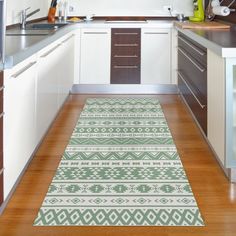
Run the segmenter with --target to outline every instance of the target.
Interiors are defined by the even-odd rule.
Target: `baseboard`
[[[178,94],[178,90],[176,85],[175,84],[165,85],[167,84],[161,85],[143,85],[135,84],[129,85],[131,84],[123,85],[95,85],[75,84],[74,84],[71,91],[71,94]]]

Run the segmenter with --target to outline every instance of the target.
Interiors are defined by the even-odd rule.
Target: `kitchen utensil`
[[[184,14],[177,14],[177,16],[176,16],[178,21],[182,22],[183,20],[184,22],[185,16],[184,18]]]
[[[177,22],[177,21],[173,24],[178,27],[182,29],[208,29],[206,30],[215,29],[230,29],[230,25],[228,25],[221,23],[213,21],[209,22],[187,22],[189,21],[181,22]]]

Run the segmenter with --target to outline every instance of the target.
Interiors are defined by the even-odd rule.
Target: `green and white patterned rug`
[[[91,225],[100,226],[203,226],[204,224],[170,132],[165,118],[158,100],[154,98],[90,98],[86,103],[55,175],[34,224],[36,226],[87,226]]]

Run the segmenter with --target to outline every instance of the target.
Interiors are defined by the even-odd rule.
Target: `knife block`
[[[49,10],[48,15],[47,19],[48,17],[48,22],[55,22],[56,7],[50,7]]]

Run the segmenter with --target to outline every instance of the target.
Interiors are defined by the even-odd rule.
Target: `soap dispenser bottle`
[[[193,22],[200,22],[204,21],[204,16],[203,1],[201,0],[193,0],[194,10],[194,15],[190,17],[189,16],[189,20]]]

